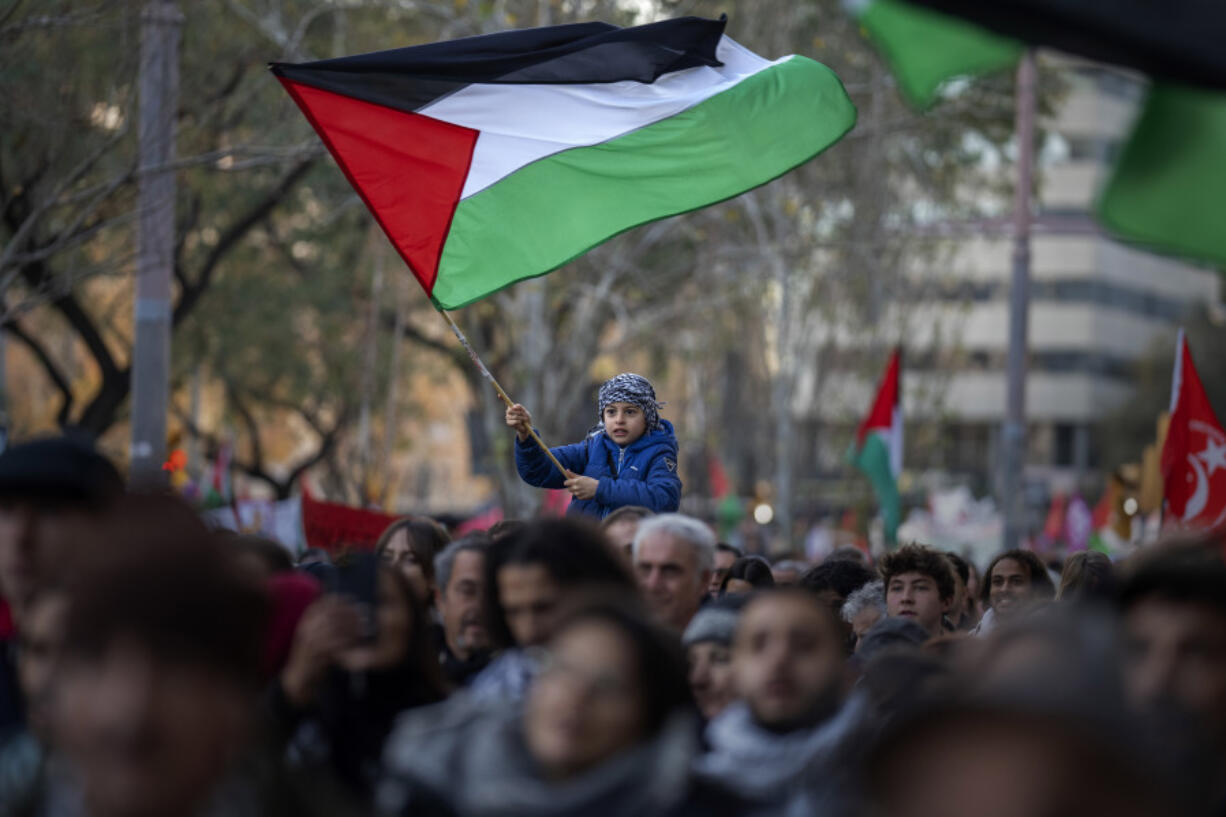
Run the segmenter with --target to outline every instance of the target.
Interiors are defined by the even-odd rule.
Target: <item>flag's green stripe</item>
[[[460,203],[445,244],[432,297],[444,309],[464,305],[516,281],[547,273],[614,235],[635,226],[718,202],[774,179],[839,140],[855,123],[855,110],[834,72],[807,58],[795,57],[761,72],[682,113],[595,146],[572,149],[535,162]]]
[[[1151,90],[1142,113],[1122,153],[1097,208],[1101,219],[1109,229],[1126,239],[1146,244],[1157,250],[1211,262],[1226,268],[1226,93],[1157,83]]]
[[[1016,64],[1024,49],[1019,42],[998,36],[982,28],[954,17],[896,0],[873,0],[859,17],[859,21],[879,49],[897,79],[900,90],[910,103],[920,109],[929,107],[935,101],[941,84],[952,77],[986,73]]]
[[[890,452],[885,440],[879,433],[869,433],[859,450],[850,452],[853,464],[867,475],[877,498],[880,512],[883,520],[887,542],[895,543],[901,514],[901,504],[897,486],[890,464]]]

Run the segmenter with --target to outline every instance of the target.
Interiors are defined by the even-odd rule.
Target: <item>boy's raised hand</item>
[[[598,480],[585,476],[579,476],[568,470],[566,473],[567,478],[564,483],[564,487],[576,498],[582,500],[589,500],[594,498],[598,485]]]
[[[506,425],[516,430],[519,441],[524,442],[529,438],[532,426],[530,412],[520,404],[517,403],[507,408],[505,416]]]

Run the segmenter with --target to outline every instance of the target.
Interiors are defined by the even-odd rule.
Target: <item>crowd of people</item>
[[[1026,550],[1005,551],[983,566],[931,544],[906,544],[875,559],[853,548],[836,551],[819,564],[772,563],[719,541],[703,520],[634,506],[613,507],[600,522],[573,517],[510,521],[455,539],[433,520],[412,516],[391,525],[371,553],[355,548],[297,554],[257,536],[209,530],[194,511],[173,496],[128,495],[114,466],[86,445],[56,437],[17,445],[0,454],[0,594],[6,602],[0,669],[0,815],[106,817],[317,815],[447,815],[481,817],[572,815],[840,815],[874,817],[1008,817],[1226,815],[1226,533],[1179,534],[1119,563],[1097,552],[1076,553],[1054,566]]]

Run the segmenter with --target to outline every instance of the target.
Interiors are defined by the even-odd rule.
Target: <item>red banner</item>
[[[305,490],[302,497],[302,517],[304,538],[308,547],[319,547],[331,552],[347,550],[371,550],[384,530],[399,517],[383,513],[330,502],[314,500]]]

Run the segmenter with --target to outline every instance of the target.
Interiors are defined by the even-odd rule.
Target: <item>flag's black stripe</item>
[[[405,111],[416,110],[471,83],[584,83],[604,83],[631,80],[650,84],[663,74],[703,65],[721,65],[714,52],[724,30],[725,21],[688,17],[628,28],[602,23],[583,23],[513,31],[302,64],[275,63],[270,67],[278,77]]]
[[[1106,0],[991,0],[910,0],[915,3],[964,18],[998,32],[1034,44],[1049,46],[1096,60],[1136,69],[1158,78],[1226,90],[1226,3],[1221,0]]]

